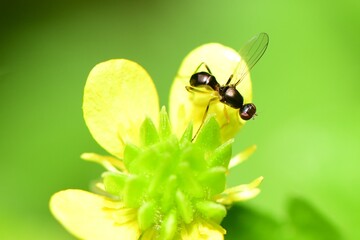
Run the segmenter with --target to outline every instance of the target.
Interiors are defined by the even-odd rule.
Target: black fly
[[[190,86],[186,86],[186,89],[191,92],[203,92],[199,87],[206,87],[218,93],[216,98],[211,98],[207,106],[203,120],[204,121],[211,102],[217,100],[235,109],[239,109],[239,115],[244,120],[250,120],[256,113],[256,106],[252,103],[248,103],[244,104],[244,98],[236,88],[236,87],[247,75],[263,55],[267,48],[270,39],[266,33],[260,33],[249,40],[239,52],[241,60],[237,65],[227,81],[224,85],[220,85],[211,71],[208,65],[203,61],[196,69],[195,72],[190,79]],[[197,72],[203,64],[207,71]],[[236,81],[232,84],[232,80]]]

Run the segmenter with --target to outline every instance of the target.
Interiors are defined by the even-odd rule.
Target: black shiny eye
[[[248,120],[252,118],[253,118],[253,117],[256,113],[256,108],[254,104],[252,103],[247,103],[249,104],[244,104],[240,109],[239,113],[241,118],[244,120]]]

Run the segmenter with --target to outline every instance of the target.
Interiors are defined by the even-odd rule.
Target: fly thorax
[[[222,88],[221,86],[219,92],[221,96],[221,102],[222,102],[236,109],[242,108],[244,100],[242,96],[234,86],[223,86]]]

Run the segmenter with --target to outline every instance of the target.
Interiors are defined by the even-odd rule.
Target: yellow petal
[[[255,197],[260,193],[260,189],[257,188],[261,183],[263,181],[263,177],[261,176],[251,182],[252,183],[239,185],[231,188],[225,189],[225,191],[219,195],[215,197],[215,200],[219,203],[226,205],[230,205],[234,203],[235,202],[239,202],[248,200]]]
[[[189,121],[193,121],[194,125],[194,133],[198,129],[203,119],[206,107],[211,98],[219,98],[214,90],[211,95],[208,90],[203,89],[205,93],[198,93],[188,92],[184,87],[190,85],[189,82],[191,76],[199,65],[203,62],[207,64],[213,74],[216,78],[220,85],[224,85],[235,69],[241,58],[235,50],[217,43],[210,43],[201,46],[190,52],[183,61],[181,66],[171,88],[170,97],[170,119],[175,129],[177,129],[177,135],[180,136],[187,126]],[[211,104],[207,115],[215,114],[216,119],[222,128],[222,140],[225,141],[233,137],[245,122],[240,118],[238,108],[237,110],[227,106],[217,100]],[[237,88],[244,98],[244,103],[251,102],[252,96],[252,89],[249,75],[247,75]],[[205,68],[201,67],[198,71],[205,71]]]
[[[101,196],[84,191],[71,189],[69,190],[62,191],[53,195],[50,201],[50,207],[53,214],[63,225],[67,230],[80,239],[91,240],[108,239],[106,240],[119,239],[137,239],[140,235],[139,229],[136,220],[136,216],[132,218],[129,217],[126,224],[120,224],[116,221],[119,219],[114,219],[114,216],[119,215],[116,209],[109,211],[109,201]]]
[[[138,64],[129,60],[123,59],[117,59],[104,62],[97,65],[93,68],[88,77],[85,87],[84,93],[83,108],[84,117],[89,130],[95,139],[105,150],[122,159],[124,144],[129,141],[135,144],[138,142],[139,128],[146,116],[150,117],[154,122],[158,122],[159,106],[158,96],[154,85],[148,73]]]
[[[182,227],[181,234],[181,239],[184,240],[195,240],[193,239],[202,240],[222,240],[224,239],[224,235],[227,231],[224,229],[219,225],[199,219],[192,221],[194,222],[189,225],[185,225]]]
[[[248,159],[254,152],[256,149],[256,145],[253,145],[249,147],[242,152],[241,152],[235,156],[230,160],[228,168],[230,169],[234,167]]]
[[[127,171],[123,161],[111,156],[105,156],[94,153],[83,153],[81,156],[82,159],[89,161],[95,162],[101,165],[106,169],[109,171],[114,172],[119,172],[119,169],[121,172],[125,172]]]

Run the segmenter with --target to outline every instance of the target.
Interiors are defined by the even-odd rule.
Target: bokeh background
[[[244,205],[281,222],[287,219],[287,201],[294,197],[302,198],[332,224],[345,239],[360,239],[360,163],[360,95],[360,2],[356,0],[333,1],[313,0],[294,1],[280,0],[173,1],[158,0],[118,1],[22,1],[2,0],[0,4],[0,181],[1,185],[0,210],[0,239],[73,239],[53,218],[48,209],[49,198],[56,191],[69,188],[88,189],[90,181],[99,177],[102,171],[100,166],[80,160],[80,153],[87,151],[105,153],[91,137],[83,121],[81,107],[83,89],[88,73],[95,64],[113,58],[128,58],[136,61],[146,68],[156,83],[162,105],[167,105],[170,86],[182,59],[192,49],[204,43],[219,42],[237,49],[249,38],[259,32],[267,32],[270,37],[270,45],[264,57],[253,70],[254,100],[258,108],[259,116],[245,126],[236,139],[234,152],[256,143],[259,148],[251,159],[234,169],[229,176],[230,185],[247,182],[261,175],[265,177],[260,195]]]

